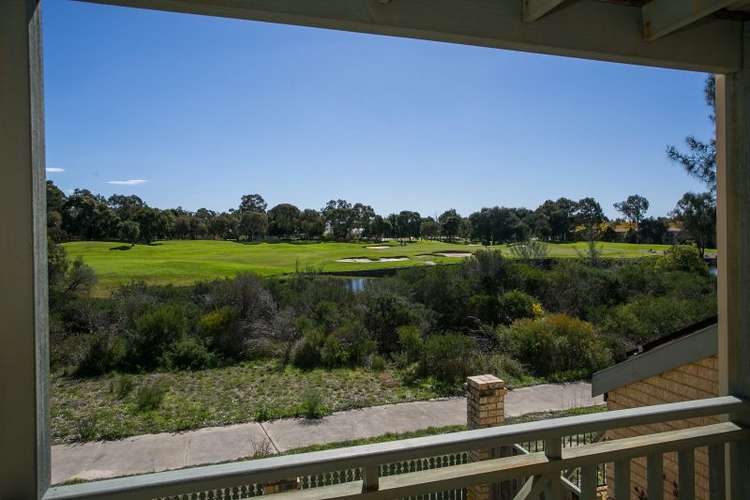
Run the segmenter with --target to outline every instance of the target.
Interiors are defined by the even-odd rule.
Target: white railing
[[[543,491],[547,500],[562,498],[563,482],[559,479],[562,471],[581,468],[580,499],[595,499],[598,464],[615,463],[615,499],[629,499],[630,459],[648,456],[648,477],[659,479],[648,483],[648,499],[661,499],[662,455],[667,452],[678,451],[681,500],[694,498],[694,449],[708,445],[711,464],[711,498],[723,498],[724,443],[750,439],[750,431],[730,421],[716,424],[629,438],[563,447],[562,440],[569,435],[605,431],[610,429],[716,415],[731,415],[750,411],[750,402],[731,396],[569,417],[390,442],[172,471],[50,488],[45,496],[47,500],[78,499],[130,499],[175,498],[186,499],[221,498],[230,499],[251,497],[263,493],[261,486],[334,471],[359,470],[349,480],[333,485],[289,491],[270,495],[277,499],[310,498],[399,498],[456,490],[480,484],[522,479],[525,483],[516,495],[516,499],[537,498]],[[482,449],[495,450],[539,439],[546,443],[543,451],[380,477],[381,465],[429,457],[435,457]]]

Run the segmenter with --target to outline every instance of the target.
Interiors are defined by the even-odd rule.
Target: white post
[[[37,0],[1,0],[0,5],[0,215],[0,349],[0,499],[41,498],[49,483],[49,447],[47,437],[48,422],[46,385],[48,369],[47,334],[46,221],[44,141],[40,12]]]
[[[719,354],[721,393],[750,398],[750,53],[750,25],[745,22],[744,39],[744,71],[716,77],[717,151],[718,169],[717,195],[718,271]],[[750,498],[750,482],[747,477],[750,460],[750,442],[744,441],[730,445],[726,464],[727,496],[734,500]],[[750,424],[747,416],[731,415],[733,421]]]

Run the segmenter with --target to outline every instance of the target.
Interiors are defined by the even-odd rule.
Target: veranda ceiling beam
[[[646,40],[653,41],[670,34],[736,2],[738,0],[653,0],[642,7],[643,19],[643,33]]]
[[[652,42],[643,39],[641,8],[626,4],[584,0],[577,1],[535,23],[523,22],[523,0],[395,0],[385,4],[376,0],[84,0],[105,4],[291,24],[458,43],[481,46],[627,63],[720,73],[734,72],[741,67],[742,23],[731,19],[708,19],[692,28]]]
[[[562,4],[565,0],[523,0],[523,18],[526,23],[533,22],[545,15]]]

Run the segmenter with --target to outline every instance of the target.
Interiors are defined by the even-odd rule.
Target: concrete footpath
[[[255,455],[282,452],[305,446],[373,437],[389,433],[403,433],[434,427],[466,424],[466,398],[453,398],[405,403],[367,408],[336,413],[318,420],[308,420],[299,418],[207,428],[187,432],[142,435],[117,441],[108,441],[69,445],[52,446],[52,483],[56,484],[75,479],[89,480],[160,471],[235,460]],[[505,417],[548,411],[556,411],[604,404],[603,397],[592,398],[590,384],[583,382],[568,384],[544,384],[510,391],[505,398]]]

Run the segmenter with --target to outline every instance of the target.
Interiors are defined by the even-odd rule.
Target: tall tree
[[[287,238],[295,236],[298,232],[300,215],[300,210],[294,205],[286,203],[282,203],[277,205],[268,211],[268,215],[269,233],[272,235]]]
[[[614,208],[620,212],[633,224],[637,240],[638,238],[640,223],[649,207],[649,203],[646,198],[637,194],[627,196],[627,199],[613,204]]]
[[[577,206],[576,202],[567,198],[562,197],[555,201],[551,200],[545,201],[541,206],[537,208],[536,212],[546,218],[550,228],[550,238],[557,241],[565,241],[569,240],[573,232],[575,225],[575,213]]]
[[[310,239],[316,239],[321,237],[325,230],[325,221],[319,212],[312,209],[305,209],[301,214],[299,220],[299,226],[305,238]]]
[[[699,194],[688,192],[678,201],[677,205],[672,214],[676,219],[682,223],[684,229],[695,241],[699,249],[701,256],[703,256],[706,248],[710,245],[714,244],[716,236],[716,203],[712,194],[708,192]]]
[[[705,183],[711,192],[716,192],[716,143],[715,139],[704,142],[691,135],[685,138],[688,152],[682,152],[672,145],[667,146],[667,157],[679,165],[690,175]],[[710,109],[709,118],[715,125],[715,79],[713,75],[707,75],[704,87],[704,98],[707,105]]]
[[[335,239],[342,240],[349,238],[356,221],[356,214],[351,204],[345,200],[340,199],[338,200],[330,200],[321,211],[321,213],[326,223],[330,228]]]
[[[238,230],[239,236],[244,237],[249,240],[254,241],[257,237],[261,237],[266,234],[268,227],[268,218],[266,214],[259,212],[249,211],[242,214],[240,220]]]
[[[402,240],[405,239],[415,237],[419,237],[421,225],[421,215],[417,212],[404,210],[399,213],[397,217],[397,224],[396,228],[398,235]]]
[[[592,241],[596,239],[599,225],[606,220],[603,210],[598,202],[593,197],[587,197],[577,201],[575,214],[577,223],[585,227],[587,238]]]
[[[438,223],[431,217],[427,217],[422,220],[420,227],[420,236],[424,239],[433,239],[438,235],[440,231],[440,227]]]
[[[450,209],[441,214],[438,218],[438,222],[440,226],[440,234],[450,241],[457,237],[459,233],[462,219],[455,209]]]
[[[240,205],[238,210],[242,213],[249,212],[255,212],[264,213],[266,212],[267,204],[263,198],[260,194],[248,194],[242,196]]]
[[[385,235],[390,233],[391,229],[392,230],[390,222],[379,215],[376,215],[372,220],[369,227],[368,232],[369,236],[378,240],[382,240]]]

